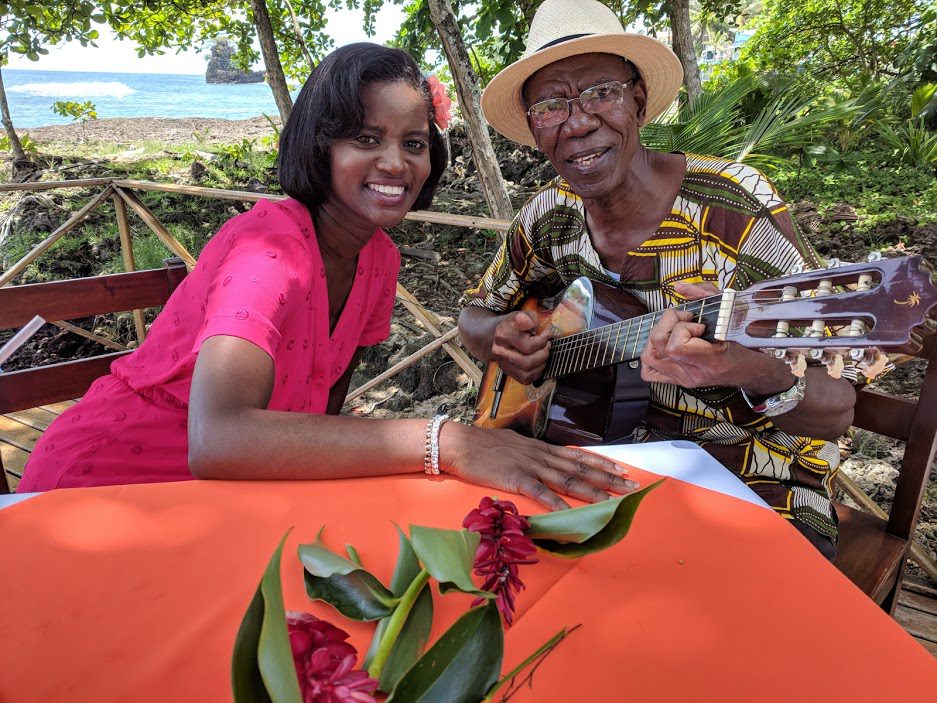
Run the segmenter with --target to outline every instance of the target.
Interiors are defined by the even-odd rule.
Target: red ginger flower
[[[481,539],[474,559],[474,573],[485,578],[482,589],[496,594],[496,604],[507,625],[512,625],[516,594],[525,587],[518,575],[518,566],[536,563],[538,559],[530,557],[537,551],[532,541],[525,533],[531,525],[524,516],[519,515],[516,507],[512,502],[484,497],[477,508],[471,511],[463,521],[463,527],[470,531],[480,533]],[[478,599],[473,605],[479,603],[483,599]]]
[[[374,693],[379,683],[362,670],[353,670],[357,659],[357,653],[354,647],[345,641],[349,635],[344,631],[306,612],[289,611],[286,615],[290,643],[300,686],[303,703],[375,703]]]
[[[452,117],[451,110],[452,102],[447,93],[445,87],[435,75],[429,75],[426,80],[430,90],[434,111],[434,120],[437,126],[441,130],[446,130]]]

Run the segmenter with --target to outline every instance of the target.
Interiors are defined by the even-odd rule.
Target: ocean
[[[273,116],[278,114],[270,88],[266,83],[227,85],[208,85],[203,75],[187,75],[43,71],[3,69],[2,76],[13,123],[17,129],[71,123],[71,118],[61,117],[52,112],[51,107],[55,101],[93,102],[96,106],[98,118],[137,117],[204,117],[234,119],[244,119],[265,114]]]

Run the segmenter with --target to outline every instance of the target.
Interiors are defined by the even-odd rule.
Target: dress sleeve
[[[206,296],[203,327],[193,343],[193,352],[197,353],[204,339],[218,335],[234,336],[251,342],[274,358],[280,339],[280,329],[291,309],[304,305],[311,289],[311,257],[299,239],[284,226],[280,218],[272,216],[247,224],[233,227],[228,233],[227,251],[221,256],[211,275]]]

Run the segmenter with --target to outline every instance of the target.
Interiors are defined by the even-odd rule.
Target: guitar
[[[937,304],[937,293],[929,266],[919,255],[838,266],[759,282],[742,291],[727,289],[720,294],[680,305],[706,326],[705,339],[735,342],[787,361],[795,375],[803,375],[806,364],[824,364],[829,374],[838,378],[847,362],[872,379],[887,363],[884,351],[915,353],[921,350],[923,337],[937,329],[930,312]],[[614,440],[608,433],[614,426],[618,438],[629,433],[645,415],[650,388],[640,377],[639,360],[651,330],[664,311],[649,313],[639,300],[616,288],[581,276],[556,296],[542,300],[526,299],[521,308],[536,314],[540,330],[549,325],[552,329],[550,353],[542,379],[526,386],[506,375],[494,361],[487,366],[479,390],[474,425],[491,428],[507,428],[556,444],[592,445]]]

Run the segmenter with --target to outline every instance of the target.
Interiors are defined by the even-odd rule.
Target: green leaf
[[[911,104],[911,114],[914,119],[923,114],[925,110],[935,97],[935,92],[937,92],[937,84],[933,83],[926,83],[917,87],[912,95]]]
[[[398,599],[378,579],[355,563],[332,552],[319,543],[300,545],[298,549],[300,560],[305,568],[305,580],[307,595],[312,599],[324,600],[337,609],[342,615],[357,620],[371,621],[390,616]]]
[[[502,664],[504,639],[500,616],[494,602],[470,610],[457,620],[402,678],[386,703],[432,703],[477,703],[483,699],[488,689],[497,681]]]
[[[409,614],[396,643],[384,667],[380,680],[380,690],[387,692],[391,691],[400,679],[419,657],[429,637],[434,610],[431,590],[428,583],[420,593]],[[421,568],[409,540],[404,532],[395,524],[399,538],[398,558],[390,587],[395,596],[401,597],[419,573]],[[384,618],[379,622],[365,659],[364,668],[369,668],[390,618]]]
[[[232,680],[233,696],[236,703],[301,703],[301,696],[288,635],[280,578],[281,554],[288,532],[283,537],[269,562],[237,633],[232,661]]]
[[[480,538],[479,534],[463,530],[448,530],[411,525],[410,530],[413,550],[425,569],[439,582],[441,594],[454,589],[486,598],[494,598],[492,594],[476,589],[471,578],[471,571]]]
[[[629,529],[638,506],[646,494],[660,484],[664,478],[638,491],[613,499],[581,507],[533,516],[529,518],[531,527],[527,532],[538,548],[555,555],[573,558],[600,551],[612,546],[624,538]]]

